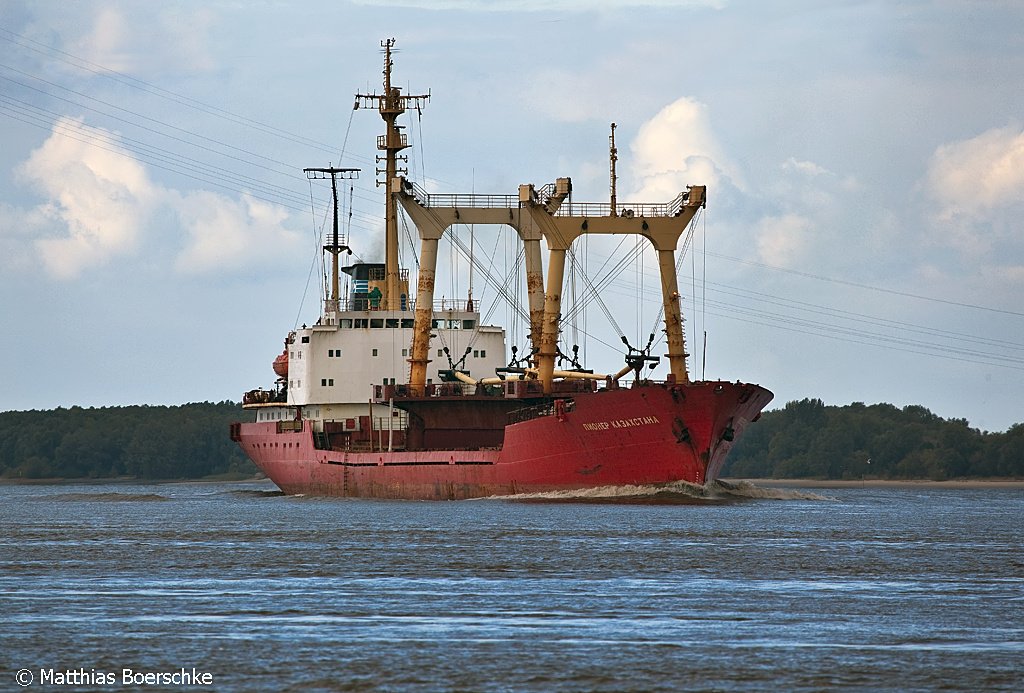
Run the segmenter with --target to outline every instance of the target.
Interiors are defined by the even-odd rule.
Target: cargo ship
[[[358,175],[356,168],[306,168],[306,176],[331,180],[334,224],[322,243],[326,267],[321,314],[314,324],[288,331],[282,352],[273,360],[274,386],[245,392],[242,403],[255,420],[232,424],[230,434],[249,458],[286,494],[401,499],[460,499],[629,485],[706,484],[716,479],[732,445],[774,396],[756,383],[691,380],[677,277],[677,248],[706,202],[706,187],[693,184],[666,203],[624,203],[617,200],[615,125],[609,138],[610,200],[601,204],[573,202],[570,177],[541,186],[525,183],[509,194],[430,194],[407,178],[402,151],[411,145],[398,119],[410,108],[421,110],[431,96],[406,94],[391,82],[393,38],[381,43],[384,56],[383,91],[356,95],[355,108],[376,108],[386,127],[377,141],[385,191],[384,262],[340,263],[351,254],[348,235],[338,229],[338,181]],[[634,347],[622,333],[624,364],[606,374],[583,367],[577,345],[565,346],[562,331],[566,260],[573,264],[575,243],[587,235],[640,235],[654,250],[659,270],[667,371],[661,379],[651,377],[663,358],[652,353],[660,338]],[[529,341],[521,348],[507,346],[505,328],[487,323],[471,293],[464,298],[436,300],[438,243],[456,225],[512,227],[519,245],[526,300],[519,305]],[[410,273],[399,265],[399,210],[419,237],[415,296],[409,292]]]

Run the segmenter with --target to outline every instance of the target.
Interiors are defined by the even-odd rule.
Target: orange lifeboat
[[[286,379],[288,375],[288,356],[287,349],[286,349],[274,359],[273,365],[273,369],[279,378]]]

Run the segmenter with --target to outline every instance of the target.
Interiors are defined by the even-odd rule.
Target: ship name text
[[[582,429],[589,431],[595,431],[625,428],[656,424],[660,423],[656,416],[646,416],[627,419],[622,419],[606,421],[590,422],[582,423]]]

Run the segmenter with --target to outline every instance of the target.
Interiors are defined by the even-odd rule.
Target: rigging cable
[[[691,296],[695,306],[696,304],[696,299],[697,295],[696,290],[696,267],[695,263],[696,259],[696,250],[692,248],[690,253],[691,265]],[[694,357],[694,372],[698,371],[697,370],[696,354]],[[696,319],[694,323],[696,327]],[[702,356],[702,361],[703,363],[703,354]],[[694,312],[696,313],[696,308]]]
[[[150,122],[170,130],[189,135],[194,138],[207,142],[274,164],[284,167],[280,172],[294,169],[292,165],[268,157],[197,133],[116,105],[25,72],[4,64],[0,64],[3,68],[72,94],[79,97],[128,114],[142,120]],[[183,138],[177,137],[113,114],[55,94],[12,78],[0,75],[1,79],[52,98],[99,114],[161,136],[239,161],[248,165],[255,165],[253,161],[247,160],[235,155],[215,150],[208,146],[200,145]]]
[[[405,209],[400,209],[400,214],[401,224],[410,247],[410,251],[418,274],[420,266],[418,255],[414,240],[411,234],[409,220],[404,210]]]
[[[301,144],[326,151],[330,150],[330,145],[307,138],[196,100],[177,92],[171,91],[98,64],[0,27],[0,38],[51,58],[50,53],[57,53],[67,57],[56,59],[74,67],[142,91],[153,94],[177,104],[186,106],[211,115]],[[23,42],[34,44],[42,49],[27,45]]]
[[[304,207],[296,206],[303,198],[291,190],[221,168],[153,146],[99,126],[92,126],[60,114],[42,109],[22,101],[0,94],[0,111],[5,111],[11,118],[50,132],[147,164],[159,169],[179,174],[225,190],[247,194],[253,198],[285,207],[294,211],[302,211]],[[219,176],[248,183],[252,189],[234,187],[206,176]],[[41,114],[52,116],[56,121],[45,119]]]
[[[338,158],[339,164],[344,161],[345,153],[347,149],[347,142],[349,137],[350,131],[354,116],[355,111],[354,109],[349,112],[349,117],[342,145],[341,150],[338,154]]]
[[[313,222],[314,240],[316,243],[316,250],[308,272],[293,327],[297,328],[301,319],[302,310],[307,296],[312,275],[318,264],[320,265],[324,288],[326,293],[326,272],[324,268],[324,262],[323,255],[319,248],[322,246],[323,232],[324,227],[323,223],[318,231],[316,225],[316,211],[313,190],[312,179],[309,183],[310,200]],[[326,216],[323,222],[326,223]]]
[[[682,246],[675,264],[675,270],[677,277],[677,286],[679,283],[678,278],[681,267],[687,255],[687,251],[690,250],[690,257],[693,258],[694,254],[692,250],[695,229],[701,210],[699,210],[687,227]],[[662,322],[664,317],[664,300],[660,301],[660,308],[650,331],[653,335],[657,333],[658,324]],[[653,343],[657,346],[661,343],[662,338],[660,337]],[[695,304],[695,292],[691,297]],[[661,329],[661,334],[665,336],[665,331]]]
[[[0,95],[8,103],[0,105],[0,109],[16,120],[78,140],[94,146],[128,156],[163,170],[167,170],[230,191],[248,194],[257,199],[281,205],[294,211],[302,211],[302,206],[296,206],[302,198],[295,189],[271,184],[244,174],[211,165],[132,138],[120,132],[115,133],[106,128],[77,122],[65,115],[36,106],[7,95]],[[199,135],[195,133],[88,96],[51,82],[22,73],[48,84],[131,115],[201,139],[228,150],[232,150],[279,165],[285,168],[270,167],[215,148],[164,132],[57,95],[1,75],[0,78],[50,97],[177,142],[245,164],[248,169],[261,169],[272,174],[290,176],[297,166],[275,160],[219,140]],[[253,189],[228,186],[207,176],[216,176],[242,182]],[[72,137],[64,128],[76,127],[87,140]],[[125,143],[125,149],[112,149],[97,143]],[[111,137],[99,137],[83,130],[101,131]]]
[[[707,243],[708,237],[706,227],[706,213],[702,220],[703,224],[702,235],[702,261],[703,265],[702,269],[701,296],[702,303],[701,310],[701,323],[703,331],[702,362],[702,380],[706,380],[706,362],[707,340],[706,302],[707,280]]]
[[[632,250],[621,258],[596,284],[592,282],[586,272],[582,273],[584,283],[590,293],[590,299],[573,308],[570,315],[565,317],[571,317],[584,308],[590,302],[597,301],[610,324],[615,330],[620,339],[624,336],[624,332],[620,328],[602,298],[601,293],[634,259],[636,245]],[[578,262],[574,253],[569,253],[570,262]],[[613,253],[625,242],[626,235],[620,241]],[[611,257],[610,255],[599,272],[606,266]]]
[[[996,308],[975,304],[959,302],[874,286],[840,279],[832,278],[792,269],[715,253],[708,253],[715,257],[740,263],[788,273],[808,278],[824,281],[921,300],[1009,315],[1024,317],[1024,312]]]

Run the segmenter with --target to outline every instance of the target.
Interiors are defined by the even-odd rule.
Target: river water
[[[1023,690],[1024,681],[1024,490],[920,488],[765,489],[748,485],[707,498],[627,488],[616,497],[547,497],[448,502],[384,502],[282,496],[267,482],[243,483],[0,485],[0,690],[43,690],[392,691],[963,690]]]

